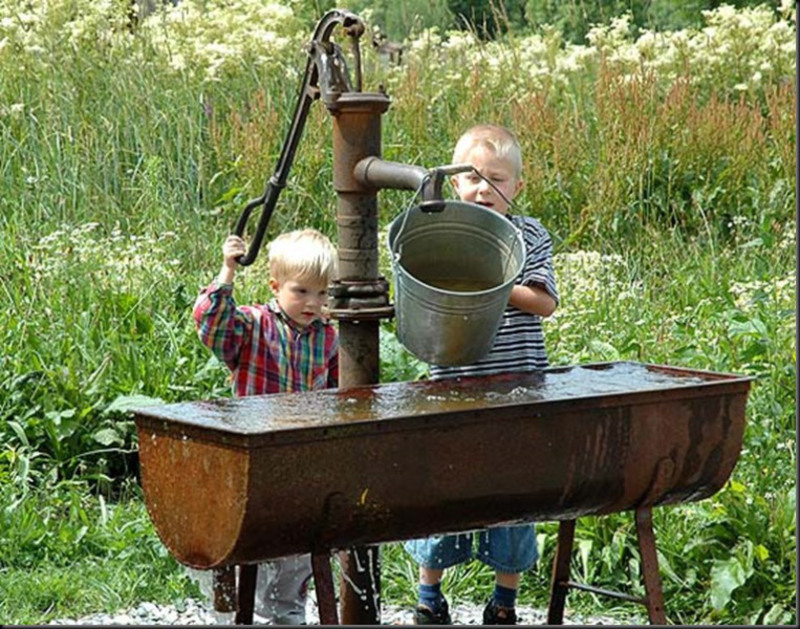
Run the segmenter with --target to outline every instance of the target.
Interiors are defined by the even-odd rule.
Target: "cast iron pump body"
[[[381,117],[389,108],[390,100],[381,86],[376,93],[363,93],[359,39],[365,31],[364,22],[350,11],[332,10],[321,19],[307,48],[308,59],[291,125],[274,172],[268,181],[264,195],[247,203],[237,223],[235,233],[241,237],[252,211],[260,206],[261,213],[257,229],[247,252],[238,262],[247,266],[255,260],[280,193],[286,182],[311,104],[320,98],[333,117],[333,182],[337,197],[339,276],[329,288],[329,313],[339,324],[340,345],[339,358],[339,388],[376,384],[380,378],[379,345],[379,319],[393,317],[394,309],[390,303],[388,281],[379,274],[377,192],[384,188],[418,191],[421,207],[427,211],[442,209],[442,188],[445,176],[473,169],[469,166],[445,166],[431,169],[381,160]],[[376,546],[352,548],[340,554],[343,576],[340,591],[342,622],[346,624],[380,624],[378,550]],[[355,62],[355,90],[352,86],[341,48],[330,39],[337,24],[351,42]]]

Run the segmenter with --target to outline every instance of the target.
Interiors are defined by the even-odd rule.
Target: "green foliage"
[[[33,485],[28,459],[36,454],[25,448],[3,451],[0,467],[0,529],[4,532],[0,537],[0,616],[14,624],[39,624],[57,618],[74,617],[101,610],[109,612],[134,605],[142,600],[173,602],[198,594],[196,587],[191,583],[157,537],[142,502],[139,487],[130,484],[113,504],[91,492],[85,481],[55,481],[55,469],[40,474]]]
[[[391,324],[385,323],[380,326],[380,342],[381,382],[400,382],[417,380],[427,375],[428,369],[427,365],[415,357],[399,343],[395,334],[395,327]]]
[[[447,30],[453,26],[453,20],[446,0],[407,0],[403,2],[393,2],[389,0],[354,0],[347,6],[357,14],[365,18],[376,31],[385,36],[391,41],[402,43],[414,33],[429,28],[436,28]]]
[[[540,31],[546,27],[553,27],[565,41],[579,44],[587,42],[587,36],[594,25],[607,24],[613,19],[628,14],[637,33],[646,30],[669,31],[702,26],[702,12],[714,10],[722,4],[717,0],[684,0],[680,2],[653,2],[649,0],[580,0],[567,2],[555,0],[409,0],[400,3],[383,0],[354,0],[346,6],[352,11],[367,18],[392,40],[401,42],[412,33],[431,28],[445,30],[464,30],[474,32],[481,40],[489,40],[508,35],[518,36]],[[332,0],[293,0],[296,16],[308,24],[319,19],[325,12],[339,6]],[[723,4],[738,8],[751,8],[766,4],[761,0],[731,0]]]
[[[455,27],[474,32],[482,40],[494,39],[514,28],[519,31],[526,26],[524,1],[518,0],[512,0],[504,2],[498,2],[491,0],[470,1],[466,0],[448,0],[448,7],[453,16]]]
[[[524,4],[524,17],[523,28],[536,29],[548,25],[554,25],[566,40],[576,43],[584,43],[591,27],[597,24],[607,24],[614,18],[619,17],[627,13],[631,15],[632,23],[637,30],[668,31],[700,26],[702,17],[702,12],[715,9],[721,5],[717,0],[685,0],[681,2],[653,2],[649,0],[579,0],[575,2],[560,2],[556,0],[527,0]],[[759,6],[764,3],[760,0],[733,0],[725,3],[736,8]]]

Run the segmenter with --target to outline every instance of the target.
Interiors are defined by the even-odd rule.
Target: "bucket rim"
[[[406,216],[414,212],[418,213],[436,215],[444,211],[450,206],[460,206],[471,211],[475,210],[508,222],[515,230],[520,231],[510,219],[508,215],[496,211],[476,203],[459,200],[442,200],[444,206],[442,210],[430,212],[423,212],[420,204],[415,205],[406,209],[392,219],[386,227],[387,237],[392,230],[393,226]],[[390,243],[390,250],[392,248]]]
[[[520,272],[524,268],[525,252],[525,244],[522,232],[507,216],[478,204],[457,199],[443,200],[445,207],[442,212],[449,206],[461,206],[470,210],[477,210],[500,220],[505,220],[511,228],[519,245],[522,256],[522,262],[518,271],[502,283],[487,289],[476,291],[454,291],[441,288],[424,282],[413,275],[395,257],[399,254],[396,250],[397,238],[393,244],[390,240],[390,235],[396,223],[414,211],[419,214],[424,213],[419,205],[408,208],[393,219],[386,228],[386,236],[389,247],[391,265],[395,281],[397,281],[397,266],[403,270],[403,277],[428,290],[452,296],[476,296],[493,293],[507,289],[508,285],[513,284]]]

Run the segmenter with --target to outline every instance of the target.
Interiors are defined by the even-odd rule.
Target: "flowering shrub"
[[[228,67],[233,66],[245,71],[264,71],[277,68],[286,70],[288,79],[295,80],[298,74],[295,70],[301,49],[301,37],[307,37],[308,26],[295,19],[291,7],[284,3],[253,0],[216,1],[210,2],[182,2],[163,13],[155,13],[142,21],[142,34],[150,39],[153,46],[167,56],[172,69],[203,71],[206,81],[220,81]]]
[[[588,34],[589,45],[567,44],[554,29],[520,38],[512,42],[494,41],[483,44],[471,33],[458,31],[441,34],[436,28],[426,31],[410,40],[408,48],[409,63],[444,68],[444,72],[436,75],[447,85],[452,81],[463,81],[476,66],[482,70],[485,88],[501,89],[504,96],[524,97],[529,91],[570,86],[578,75],[595,72],[601,63],[624,77],[634,77],[651,72],[667,84],[687,75],[696,84],[731,91],[757,89],[764,84],[792,80],[796,47],[794,3],[784,0],[778,12],[765,5],[754,8],[737,10],[726,4],[704,13],[706,27],[660,33],[647,30],[634,39],[628,15],[613,19],[610,24],[594,26]],[[398,79],[402,73],[396,70],[393,75]]]
[[[550,86],[569,85],[576,74],[595,70],[600,61],[631,76],[651,70],[667,82],[689,75],[695,83],[731,90],[748,90],[793,77],[796,43],[794,2],[783,0],[777,12],[766,5],[738,10],[726,4],[704,13],[706,27],[662,33],[646,31],[634,39],[628,14],[612,20],[611,24],[594,26],[588,33],[589,46],[567,44],[554,29],[523,37],[511,43],[503,41],[480,42],[473,33],[460,31],[441,33],[435,28],[413,35],[407,43],[407,63],[446,69],[437,76],[443,87],[464,80],[475,66],[482,68],[487,87],[502,87],[507,97]],[[82,51],[99,45],[119,49],[127,56],[137,36],[165,56],[174,70],[204,71],[206,80],[220,80],[220,72],[231,64],[247,71],[273,67],[289,57],[294,64],[311,28],[293,17],[292,3],[264,2],[257,0],[186,0],[143,18],[136,29],[132,27],[129,0],[30,0],[23,11],[15,0],[1,0],[0,5],[0,58],[40,59],[60,48]],[[388,71],[397,80],[402,80],[403,69],[396,66]],[[137,48],[136,63],[148,49]]]
[[[140,236],[133,234],[123,234],[119,228],[114,228],[108,236],[98,234],[100,223],[94,222],[74,227],[65,226],[46,235],[30,245],[29,263],[28,270],[34,283],[48,285],[54,288],[80,270],[82,281],[90,281],[95,288],[104,289],[142,291],[154,282],[165,281],[173,277],[181,260],[170,257],[169,252],[163,245],[175,241],[175,232],[165,232],[155,236]]]
[[[167,4],[164,9],[133,22],[130,0],[88,0],[60,1],[32,0],[22,12],[16,0],[1,0],[0,5],[0,61],[13,59],[41,67],[51,63],[50,55],[57,57],[70,52],[87,55],[102,51],[116,62],[134,65],[152,61],[153,50],[162,56],[172,70],[201,73],[206,81],[219,81],[231,66],[243,71],[281,67],[287,59],[295,61],[301,49],[299,35],[307,36],[306,26],[294,19],[291,7],[283,3],[254,0],[212,0],[203,2],[186,0],[175,5]]]

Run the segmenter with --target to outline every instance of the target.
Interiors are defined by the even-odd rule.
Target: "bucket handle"
[[[410,210],[415,206],[415,201],[419,196],[424,199],[417,205],[423,213],[432,213],[443,212],[445,205],[441,191],[443,183],[445,177],[476,170],[472,164],[463,163],[461,164],[452,164],[431,168],[422,178],[409,205],[404,212],[404,217],[396,241],[404,230]],[[424,193],[430,186],[433,190],[433,198],[425,199]],[[401,255],[400,246],[397,253],[393,255],[393,261],[399,262]]]
[[[509,264],[511,263],[513,251],[513,237],[512,242],[509,247],[509,252],[507,256],[503,270],[502,277],[505,278],[508,270]],[[518,234],[521,230],[517,226],[512,223],[514,230],[514,235]]]
[[[492,181],[477,170],[472,164],[466,163],[460,164],[453,164],[432,168],[424,175],[409,205],[404,212],[403,219],[395,241],[399,241],[406,224],[410,212],[415,206],[415,201],[422,193],[431,180],[437,190],[441,190],[442,181],[444,177],[471,171],[491,186],[497,193],[511,208],[516,209],[515,205]],[[422,212],[427,213],[442,212],[446,204],[440,199],[421,201],[418,206]],[[393,262],[399,263],[402,253],[402,245],[398,245],[398,252],[392,252],[392,258]],[[509,252],[503,272],[504,277],[511,259],[513,247],[509,247]],[[514,229],[519,230],[515,224]]]

